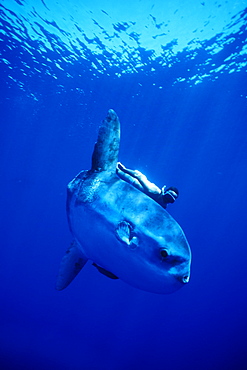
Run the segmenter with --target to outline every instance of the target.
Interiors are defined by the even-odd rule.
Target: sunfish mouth
[[[187,275],[179,277],[179,280],[182,282],[180,283],[187,284],[188,283],[190,279],[189,275]]]
[[[177,276],[177,279],[183,284],[187,284],[189,282],[190,276],[189,275],[186,275],[182,276]]]
[[[188,283],[190,278],[189,276],[183,276],[182,279],[183,284],[184,283]]]

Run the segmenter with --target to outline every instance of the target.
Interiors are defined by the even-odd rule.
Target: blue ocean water
[[[246,344],[247,320],[246,249],[247,169],[247,58],[246,33],[247,1],[179,0],[86,1],[66,0],[2,0],[0,4],[1,132],[1,255],[0,264],[1,290],[0,369],[62,369],[104,370],[145,369],[170,370],[185,369],[242,370],[247,368]],[[176,185],[180,192],[179,199],[167,209],[183,228],[192,249],[192,270],[190,283],[172,295],[157,295],[138,290],[121,281],[109,280],[88,263],[68,288],[61,292],[54,289],[60,261],[71,240],[65,209],[67,183],[81,170],[90,168],[91,156],[99,125],[109,108],[115,109],[120,119],[122,128],[120,159],[126,166],[140,170],[159,186]]]

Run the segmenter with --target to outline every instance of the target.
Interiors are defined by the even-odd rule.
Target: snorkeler
[[[166,189],[166,186],[163,186],[161,190],[157,185],[156,185],[148,180],[147,177],[137,170],[132,170],[128,169],[122,164],[119,161],[116,168],[116,172],[121,179],[129,183],[150,197],[154,200],[164,208],[166,208],[168,203],[174,203],[178,197],[179,193],[178,189],[175,187],[170,187]]]

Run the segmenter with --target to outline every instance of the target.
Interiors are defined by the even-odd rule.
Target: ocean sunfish
[[[147,195],[121,179],[116,175],[116,165],[118,161],[120,138],[120,122],[114,110],[109,110],[108,114],[99,129],[98,138],[93,151],[91,169],[80,172],[68,185],[67,210],[69,225],[74,239],[62,260],[57,280],[56,289],[61,290],[68,286],[89,259],[92,263],[103,274],[113,279],[120,279],[134,287],[150,292],[164,294],[174,292],[189,282],[190,274],[191,254],[189,245],[182,229],[169,213]]]

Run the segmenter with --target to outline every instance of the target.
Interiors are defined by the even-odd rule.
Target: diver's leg
[[[133,177],[137,177],[134,175],[138,174],[136,173],[139,172],[139,171],[128,169],[121,163],[119,161],[117,164],[117,169],[118,169],[127,174]]]
[[[121,168],[117,167],[116,170],[117,175],[123,180],[132,185],[136,188],[142,191],[144,191],[143,187],[139,181],[139,180],[125,172],[119,169]]]
[[[133,182],[132,186],[133,185],[141,190],[147,194],[160,194],[161,192],[160,188],[154,184],[149,181],[146,176],[139,171],[137,170],[132,170],[128,169],[123,165],[119,162],[117,164],[117,172],[119,175],[121,170],[122,179],[123,179],[128,182],[131,183],[131,182],[129,178],[130,175],[133,179]],[[138,182],[134,181],[135,178]],[[126,177],[123,176],[125,175]],[[139,181],[139,186],[138,184]]]
[[[135,177],[137,178],[139,182],[142,186],[144,190],[145,193],[149,195],[150,194],[159,194],[161,193],[161,189],[156,185],[148,180],[147,177],[140,172],[138,170],[138,173]]]

